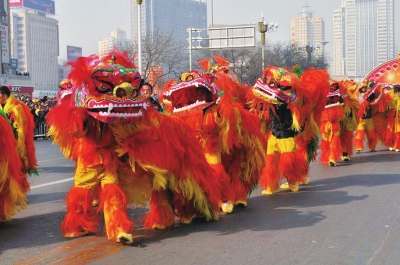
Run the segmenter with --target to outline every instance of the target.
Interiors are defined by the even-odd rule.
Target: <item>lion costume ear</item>
[[[202,59],[204,60],[200,60],[198,63],[200,66],[202,71],[206,71],[210,69],[211,67],[211,62],[207,59]]]

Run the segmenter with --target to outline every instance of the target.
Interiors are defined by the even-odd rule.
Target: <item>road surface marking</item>
[[[58,158],[50,159],[38,161],[38,163],[51,161],[63,159],[67,159],[65,157],[62,157]]]
[[[34,189],[42,187],[54,185],[65,182],[71,181],[75,178],[72,177],[72,178],[63,179],[61,180],[47,183],[33,186],[30,187],[31,190]]]

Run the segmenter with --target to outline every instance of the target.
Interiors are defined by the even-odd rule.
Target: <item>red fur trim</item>
[[[294,181],[302,182],[303,181],[305,176],[307,176],[309,172],[308,153],[308,147],[310,140],[307,138],[302,137],[302,134],[299,134],[295,139],[296,146],[295,155],[295,159],[292,164],[292,168],[293,167],[297,168],[295,174],[291,177],[287,178],[290,182],[290,178]],[[311,160],[315,160],[315,156],[316,154],[315,153],[313,159]]]
[[[333,123],[337,123],[341,121],[344,117],[345,115],[345,111],[344,107],[338,106],[340,107],[336,107],[324,108],[322,112],[321,119],[321,123],[329,121],[329,122]]]
[[[343,130],[341,134],[341,144],[343,151],[348,153],[348,156],[352,156],[353,154],[353,132],[351,131]]]
[[[335,134],[330,144],[330,151],[331,149],[330,159],[332,159],[336,162],[337,162],[342,154],[342,149],[340,140],[340,136],[336,134]]]
[[[223,66],[228,67],[230,64],[226,59],[220,56],[215,55],[214,57],[213,55],[213,59],[219,66]]]
[[[362,150],[364,149],[363,144],[364,134],[365,134],[364,130],[358,130],[355,132],[354,139],[354,146],[355,150]]]
[[[378,140],[376,132],[372,130],[368,130],[370,131],[367,131],[367,139],[368,147],[370,151],[373,150],[375,150],[377,143]]]
[[[326,122],[328,123],[322,123],[321,128],[322,139],[321,144],[321,154],[320,161],[324,164],[328,164],[332,160],[337,162],[341,154],[342,149],[340,142],[340,126],[337,120],[335,123]],[[344,115],[344,108],[342,112]]]
[[[224,168],[222,164],[210,164],[210,165],[213,169],[214,170],[219,183],[220,189],[221,194],[220,201],[233,201],[235,196],[234,193],[233,189],[231,185],[231,178],[227,173]]]
[[[393,147],[395,138],[395,134],[393,130],[393,127],[387,127],[383,133],[382,137],[383,137],[382,141],[385,146],[389,147]]]
[[[309,166],[307,161],[305,157],[302,156],[305,154],[297,155],[295,153],[289,152],[285,152],[280,155],[278,167],[279,170],[286,179],[290,182],[299,182],[303,181],[303,177],[308,173],[308,168]]]
[[[235,200],[233,201],[240,200],[246,200],[249,193],[250,192],[253,190],[254,186],[244,185],[244,183],[238,178],[232,178],[231,185],[234,192],[235,198],[234,198]]]
[[[195,208],[195,204],[193,200],[187,201],[181,193],[174,193],[173,195],[173,199],[174,211],[175,215],[181,218],[186,219],[190,219],[195,215],[201,215],[201,213]]]
[[[364,100],[365,101],[360,102],[360,107],[357,114],[358,119],[362,119],[360,118],[366,113],[368,106],[369,108],[369,104],[368,102]]]
[[[65,101],[55,107],[46,115],[47,123],[51,128],[49,135],[54,139],[54,142],[59,144],[60,148],[67,157],[71,159],[71,152],[79,138],[83,137],[85,134],[84,122],[88,117],[87,113],[85,109],[81,108],[72,107],[68,101]]]
[[[322,164],[327,164],[329,163],[330,145],[329,141],[322,139],[321,138],[321,142],[320,146],[321,152],[320,159],[319,159]]]
[[[92,56],[90,57],[80,57],[78,58],[74,61],[69,62],[66,64],[72,67],[72,69],[68,76],[68,79],[76,81],[75,85],[76,87],[80,87],[84,84],[89,84],[93,83],[91,79],[91,73],[93,69],[93,68],[90,63],[91,59],[92,60],[96,58]]]
[[[279,184],[280,176],[278,170],[278,154],[270,154],[266,156],[266,166],[263,168],[259,183],[260,186],[265,188],[265,189],[269,187],[272,190],[277,190],[279,187],[278,182]]]
[[[130,58],[129,57],[128,51],[122,51],[124,52],[118,51],[110,51],[103,59],[102,57],[102,61],[107,61],[112,60],[113,57],[115,57],[115,63],[123,66],[126,68],[131,68],[136,69],[139,68],[135,65],[134,60],[135,59],[134,57]]]
[[[400,132],[396,133],[395,134],[394,149],[400,149]]]
[[[202,60],[201,60],[197,63],[199,64],[202,71],[205,71],[210,69],[210,61],[208,59],[204,59]]]
[[[72,187],[65,197],[67,206],[67,213],[61,225],[60,229],[62,234],[74,233],[78,233],[83,230],[93,232],[97,232],[99,229],[99,216],[92,211],[92,202],[93,198],[89,188],[84,188]]]
[[[330,87],[329,80],[329,73],[325,70],[318,70],[314,68],[310,67],[301,75],[300,79],[305,88],[301,89],[296,89],[296,93],[301,93],[304,98],[304,103],[303,109],[309,109],[306,113],[313,111],[314,113],[314,119],[318,126],[320,125],[321,113],[325,106],[326,97],[329,92]],[[301,113],[305,113],[302,110]]]
[[[380,112],[379,112],[372,115],[372,118],[374,126],[374,130],[376,134],[377,140],[378,142],[378,140],[384,143],[384,133],[388,126],[388,121],[386,113]]]
[[[168,198],[167,191],[153,191],[151,196],[150,203],[150,212],[145,215],[142,219],[144,223],[145,228],[150,229],[155,225],[160,224],[167,226],[165,227],[170,227],[174,224],[174,220],[173,211],[170,204],[170,198]]]
[[[392,103],[394,99],[391,93],[386,93],[387,94],[383,94],[381,98],[377,103],[378,104],[371,105],[373,110],[373,113],[378,112],[384,112],[388,110],[388,108]],[[384,93],[382,90],[383,90],[383,86],[382,85],[376,90],[380,89],[380,93]]]

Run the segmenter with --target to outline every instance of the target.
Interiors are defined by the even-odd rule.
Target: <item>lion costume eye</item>
[[[109,81],[102,80],[95,78],[93,78],[93,80],[97,90],[101,93],[108,93],[112,91],[113,90],[113,86],[112,83],[108,82]]]
[[[279,88],[281,89],[279,90],[286,91],[290,90],[293,88],[290,86],[283,86]]]

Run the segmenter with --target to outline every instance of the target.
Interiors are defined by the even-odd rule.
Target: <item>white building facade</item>
[[[308,6],[306,2],[302,7],[302,11],[299,16],[291,19],[291,43],[304,47],[308,45],[313,48],[313,56],[320,56],[324,54],[325,50],[325,23],[322,17],[314,17],[309,5]]]
[[[106,38],[102,39],[104,40],[98,41],[98,53],[99,57],[103,57],[104,56],[108,53],[116,48],[117,49],[122,50],[131,49],[132,45],[131,40],[127,39],[126,36],[126,32],[120,29],[116,29],[111,32],[111,37]]]
[[[21,11],[23,12],[12,13],[11,26],[11,48],[12,58],[18,59],[18,72],[28,72],[34,87],[33,97],[56,96],[59,88],[58,71],[59,39],[58,21],[45,15],[44,13],[36,11]]]
[[[333,75],[345,75],[349,78],[359,81],[378,65],[392,59],[396,58],[396,53],[394,35],[394,0],[342,0],[341,7],[334,12],[334,58]]]

